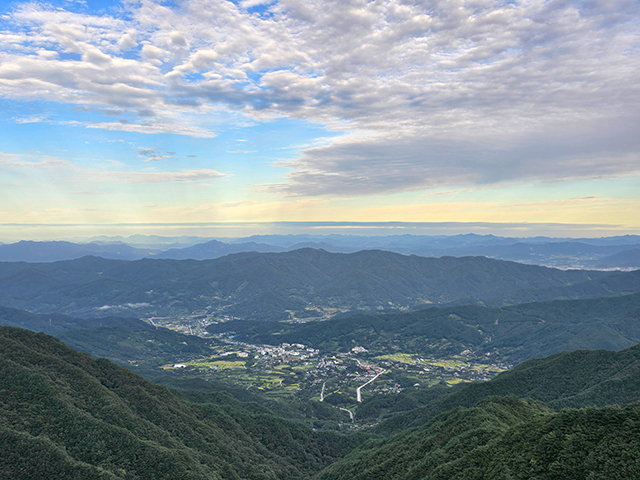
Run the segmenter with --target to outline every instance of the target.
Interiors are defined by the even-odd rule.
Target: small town
[[[322,353],[318,350],[299,343],[283,343],[279,345],[252,344],[235,340],[233,334],[219,334],[209,337],[216,341],[211,355],[185,359],[161,367],[166,371],[182,377],[192,377],[229,383],[277,399],[297,399],[324,401],[339,408],[360,403],[374,395],[398,394],[404,390],[426,388],[438,384],[455,385],[468,382],[489,380],[512,366],[507,364],[490,362],[486,356],[476,358],[471,351],[464,351],[459,355],[446,358],[423,358],[417,355],[400,353],[377,355],[362,346],[356,346],[346,353]]]

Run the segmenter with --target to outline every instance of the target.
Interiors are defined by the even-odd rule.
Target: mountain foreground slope
[[[362,442],[362,434],[340,435],[329,432],[317,432],[297,423],[278,418],[257,407],[236,408],[232,402],[213,403],[209,401],[188,404],[165,389],[103,359],[95,359],[75,351],[50,336],[10,327],[0,327],[0,438],[4,447],[0,462],[0,477],[18,480],[38,478],[91,480],[140,479],[371,479],[501,479],[505,478],[630,479],[640,476],[637,453],[640,448],[640,405],[554,411],[538,401],[486,395],[515,393],[523,396],[542,391],[549,405],[563,406],[582,396],[583,404],[625,404],[638,398],[640,352],[638,346],[619,352],[570,352],[527,362],[489,382],[465,387],[449,397],[464,396],[467,406],[455,399],[436,417],[394,436]]]
[[[636,460],[640,446],[640,405],[636,404],[623,408],[618,407],[592,408],[551,412],[539,403],[514,397],[488,399],[471,409],[459,408],[441,415],[423,427],[405,432],[385,440],[369,442],[342,460],[324,470],[318,478],[322,480],[367,480],[375,478],[390,480],[460,480],[537,479],[589,480],[632,479],[640,477],[640,463]]]
[[[51,336],[9,327],[0,327],[0,434],[3,450],[0,460],[0,477],[18,480],[38,478],[59,479],[198,479],[305,479],[347,452],[356,441],[356,437],[346,437],[331,433],[315,432],[300,424],[265,415],[252,415],[226,407],[212,404],[196,405],[183,402],[168,391],[104,359],[94,359],[71,349]]]

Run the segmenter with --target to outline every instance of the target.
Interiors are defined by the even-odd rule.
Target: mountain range
[[[393,480],[449,480],[548,479],[579,480],[590,479],[608,480],[613,478],[628,479],[638,478],[640,468],[634,454],[640,447],[637,430],[640,420],[640,405],[636,404],[625,408],[611,407],[551,412],[542,404],[513,397],[486,399],[472,408],[459,408],[443,413],[422,427],[404,432],[388,439],[369,442],[346,457],[323,470],[317,478],[321,480],[366,480],[374,478]]]
[[[283,253],[241,253],[205,261],[145,259],[134,261],[111,260],[90,256],[75,260],[48,263],[0,262],[0,304],[39,313],[59,312],[79,316],[139,315],[154,316],[197,314],[215,318],[230,316],[246,319],[277,320],[326,316],[344,311],[401,311],[431,304],[462,303],[478,303],[495,306],[561,298],[582,298],[640,291],[640,271],[616,272],[561,270],[477,257],[456,257],[427,258],[380,251],[363,251],[352,254],[336,254],[307,248]]]
[[[191,259],[201,260],[213,259],[233,253],[250,252],[282,252],[305,248],[321,249],[334,253],[353,253],[363,250],[384,250],[402,254],[432,257],[453,256],[485,256],[498,259],[563,268],[627,269],[640,268],[640,260],[637,253],[640,245],[640,236],[611,237],[598,239],[556,239],[547,237],[513,238],[469,234],[449,236],[401,235],[376,237],[346,235],[280,235],[256,236],[238,239],[209,239],[198,237],[166,237],[138,235],[127,237],[93,237],[77,243],[59,241],[49,242],[24,241],[0,245],[0,261],[46,262],[76,259],[86,255],[94,255],[112,259],[136,260],[143,258]]]
[[[265,479],[334,480],[382,478],[393,480],[545,478],[581,479],[640,478],[637,456],[640,439],[640,270],[622,271],[555,269],[534,264],[595,266],[599,269],[635,268],[640,238],[629,236],[604,239],[512,239],[479,235],[430,237],[412,236],[366,237],[330,236],[269,236],[223,241],[190,237],[134,237],[130,246],[105,237],[82,245],[68,242],[0,244],[0,258],[30,260],[0,262],[0,329],[0,478],[101,480],[184,479]],[[308,391],[287,400],[262,395],[258,384],[250,391],[225,373],[177,367],[174,363],[225,356],[221,364],[236,357],[231,350],[241,341],[259,344],[296,344],[318,350],[317,365],[300,358],[290,371],[279,383],[308,382]],[[516,364],[490,381],[462,384],[451,372],[441,377],[421,367],[449,357],[464,362],[459,372],[484,363]],[[360,361],[391,365],[386,388],[367,392],[362,402],[339,403],[341,393],[366,380]],[[208,339],[151,325],[154,316],[166,316],[222,336]],[[246,369],[247,385],[268,370],[282,367],[266,359],[264,370]],[[347,381],[320,372],[332,361]],[[420,365],[382,363],[396,354]],[[330,395],[317,401],[322,382],[331,383]],[[252,365],[262,358],[257,350],[245,356]],[[528,265],[488,257],[514,258]],[[355,345],[363,354],[351,355]],[[460,256],[477,251],[481,256]]]

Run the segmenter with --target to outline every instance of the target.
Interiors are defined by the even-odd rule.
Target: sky
[[[0,240],[69,238],[80,235],[163,234],[238,236],[256,233],[490,233],[517,236],[594,236],[640,234],[640,3],[636,0],[417,1],[279,0],[4,1],[0,2]]]

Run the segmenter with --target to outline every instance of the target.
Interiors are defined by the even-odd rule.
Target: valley
[[[359,428],[364,426],[358,413],[358,405],[380,395],[396,395],[405,390],[427,389],[437,384],[450,386],[470,382],[488,380],[512,366],[504,363],[492,363],[488,357],[475,357],[468,351],[452,357],[424,358],[414,355],[399,353],[388,355],[379,355],[357,346],[347,353],[325,354],[301,344],[257,345],[234,341],[231,337],[219,335],[215,338],[223,343],[212,348],[211,356],[190,357],[160,366],[165,373],[169,373],[182,380],[198,379],[228,385],[261,395],[267,398],[287,402],[322,402],[351,413],[339,427],[350,421],[349,428]],[[372,420],[366,416],[363,420]]]
[[[640,388],[640,271],[565,271],[477,257],[432,259],[373,251],[347,255],[304,249],[291,252],[237,254],[215,260],[107,260],[95,257],[49,263],[0,263],[0,315],[4,392],[11,392],[0,421],[0,437],[10,446],[14,460],[0,464],[0,472],[38,471],[22,452],[54,458],[55,471],[79,472],[82,478],[141,479],[150,472],[163,479],[162,471],[136,465],[139,459],[173,465],[178,479],[294,479],[409,478],[424,479],[451,478],[452,472],[464,472],[460,478],[485,478],[487,470],[512,471],[512,456],[543,462],[548,451],[569,458],[582,458],[569,443],[577,438],[604,472],[610,459],[623,466],[626,458],[590,443],[594,437],[612,443],[610,428],[624,436],[635,427]],[[96,430],[105,440],[88,449],[74,439],[94,436]],[[550,429],[556,436],[548,450],[534,448]],[[619,452],[633,451],[636,444],[624,437]],[[600,422],[617,422],[621,425],[602,430]],[[245,452],[238,459],[230,451]],[[558,468],[567,475],[566,462]]]

